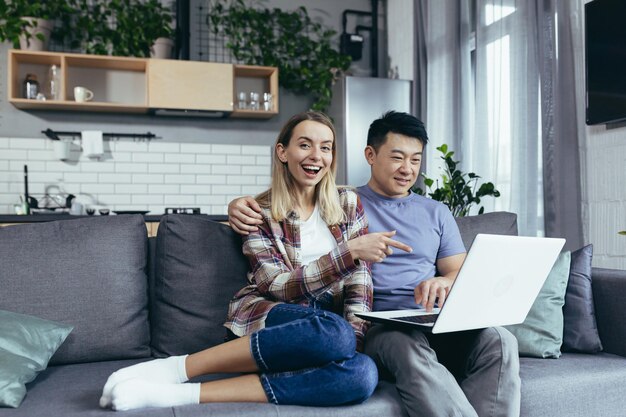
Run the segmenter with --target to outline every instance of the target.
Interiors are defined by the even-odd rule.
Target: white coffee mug
[[[89,101],[93,99],[94,95],[92,91],[86,88],[81,86],[78,86],[74,88],[74,98],[76,102],[84,102]]]

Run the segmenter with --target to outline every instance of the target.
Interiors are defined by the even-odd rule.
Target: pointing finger
[[[395,247],[409,253],[412,252],[412,248],[409,246],[401,242],[394,240],[390,239],[387,241],[387,245]]]

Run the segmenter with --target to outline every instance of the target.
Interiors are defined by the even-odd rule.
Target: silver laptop
[[[565,243],[565,239],[478,234],[475,239],[442,308],[427,312],[423,309],[385,311],[355,314],[365,320],[390,324],[416,326],[430,330],[434,333],[442,333],[516,324],[524,321]]]

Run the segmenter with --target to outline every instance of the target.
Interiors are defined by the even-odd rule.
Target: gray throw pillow
[[[72,330],[72,326],[61,324],[31,316],[0,310],[0,406],[18,408],[26,394],[26,384],[34,380],[38,373],[46,369],[50,359]]]
[[[226,331],[222,324],[226,321],[228,305],[235,293],[245,286],[249,263],[242,253],[242,240],[229,226],[209,220],[203,216],[181,215],[167,215],[162,218],[158,230],[156,241],[156,269],[150,291],[152,295],[151,314],[152,347],[154,356],[165,356],[192,353],[223,342]]]
[[[65,342],[50,361],[51,365],[121,359],[150,357],[148,310],[148,282],[146,274],[147,254],[147,231],[142,215],[91,216],[90,217],[4,227],[0,228],[0,308],[72,325],[74,329]]]
[[[571,252],[564,252],[559,255],[540,292],[523,323],[505,327],[515,335],[518,341],[520,356],[525,356],[543,358],[559,358],[561,354],[560,348],[562,344],[563,330],[563,311],[564,299],[569,275]]]
[[[518,235],[517,222],[517,214],[508,212],[492,212],[479,215],[459,217],[455,218],[460,233],[464,244],[465,248],[469,249],[475,237],[479,233],[506,235]]]
[[[592,264],[593,246],[591,244],[571,253],[571,266],[563,310],[564,318],[564,329],[562,350],[566,352],[597,353],[602,350],[602,346],[597,328],[592,288]]]

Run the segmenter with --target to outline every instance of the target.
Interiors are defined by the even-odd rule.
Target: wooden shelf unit
[[[278,68],[203,62],[92,55],[68,53],[9,50],[8,61],[8,99],[15,107],[26,110],[51,110],[128,113],[148,113],[152,110],[167,109],[222,111],[234,118],[270,118],[278,114],[279,106]],[[60,70],[60,95],[58,100],[36,100],[23,98],[22,84],[27,73],[36,74],[41,92],[45,93],[49,67],[56,64]],[[257,91],[260,96],[260,110],[237,109],[235,97],[238,91]],[[94,99],[88,102],[75,102],[73,91],[76,86],[86,87],[94,93]],[[266,92],[272,93],[272,106],[270,111],[263,110],[262,96]]]
[[[58,110],[133,113],[148,113],[147,94],[147,59],[48,52],[37,52],[9,50],[9,101],[18,108],[33,110]],[[60,70],[60,89],[59,100],[41,100],[26,99],[22,97],[22,83],[26,74],[31,73],[36,74],[40,87],[40,92],[45,93],[49,67],[56,64]],[[88,102],[75,102],[73,95],[74,87],[81,85],[94,92],[94,99]]]
[[[279,101],[278,68],[274,67],[239,65],[234,65],[234,86],[233,95],[236,99],[240,91],[248,93],[252,91],[258,92],[260,96],[260,106],[261,110],[238,109],[236,103],[233,111],[230,117],[235,118],[270,118],[278,114],[279,110]],[[262,110],[263,104],[263,93],[268,92],[272,94],[272,107],[270,111]]]

